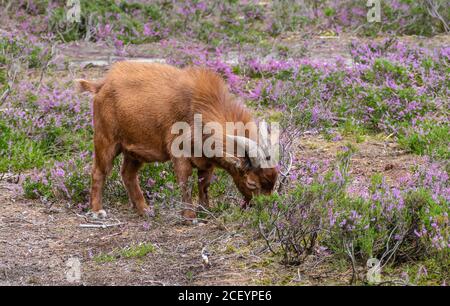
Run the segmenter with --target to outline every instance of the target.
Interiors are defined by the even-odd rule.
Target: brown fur
[[[148,207],[138,184],[137,173],[143,162],[164,162],[169,160],[173,162],[177,180],[181,187],[184,201],[190,205],[182,214],[188,219],[195,218],[191,197],[186,185],[193,168],[197,168],[199,176],[199,200],[202,205],[208,206],[207,190],[215,167],[224,168],[231,176],[248,203],[254,193],[268,193],[272,191],[277,177],[276,169],[252,169],[244,158],[240,158],[244,167],[239,167],[223,158],[174,158],[170,153],[170,146],[176,135],[170,134],[173,123],[181,121],[193,124],[193,114],[202,113],[204,123],[212,121],[221,122],[249,122],[253,120],[248,110],[234,99],[222,78],[213,72],[202,68],[193,68],[179,69],[169,65],[128,62],[119,62],[113,66],[101,82],[92,82],[78,79],[79,88],[83,91],[89,91],[95,94],[93,105],[95,158],[92,172],[91,205],[93,211],[97,212],[102,209],[101,195],[104,181],[111,169],[113,160],[120,153],[125,154],[121,173],[131,201],[137,207],[139,214],[144,214]],[[250,180],[252,188],[247,187]]]

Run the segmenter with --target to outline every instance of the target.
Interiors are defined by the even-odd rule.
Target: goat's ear
[[[248,152],[245,152],[245,156],[244,159],[245,161],[243,166],[248,169],[253,168],[254,168],[250,159]]]

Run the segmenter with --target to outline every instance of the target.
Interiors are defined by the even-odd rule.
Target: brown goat
[[[174,157],[171,151],[171,145],[177,135],[172,134],[171,128],[175,122],[185,122],[193,126],[194,114],[202,114],[202,124],[209,122],[218,122],[223,125],[227,122],[241,122],[245,124],[253,121],[249,111],[230,94],[223,79],[212,71],[202,68],[193,68],[179,69],[170,65],[129,62],[119,62],[113,66],[102,81],[96,82],[77,80],[81,91],[89,91],[95,94],[93,105],[94,129],[94,143],[95,149],[90,199],[92,211],[96,216],[107,216],[102,207],[102,190],[105,179],[112,167],[113,161],[118,154],[123,153],[124,157],[121,174],[130,199],[140,214],[144,214],[148,207],[138,183],[137,173],[143,162],[161,162],[172,160],[177,181],[182,191],[182,200],[190,206],[183,211],[183,217],[189,220],[195,219],[196,215],[187,183],[194,167],[198,169],[199,203],[205,207],[209,207],[208,191],[214,168],[218,167],[228,171],[247,204],[254,194],[268,194],[273,190],[277,177],[276,167],[263,168],[247,156],[241,157],[227,155],[223,157]],[[234,140],[232,135],[224,141]]]

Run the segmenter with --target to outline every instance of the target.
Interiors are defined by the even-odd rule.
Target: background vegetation
[[[215,208],[203,217],[217,219],[226,224],[241,223],[267,245],[272,257],[286,265],[301,265],[308,256],[331,255],[335,263],[344,262],[354,270],[352,282],[357,281],[357,270],[371,258],[377,258],[382,266],[406,270],[425,265],[428,273],[415,281],[419,283],[443,284],[449,279],[449,143],[450,46],[432,48],[404,43],[397,35],[447,36],[450,13],[447,1],[382,1],[382,23],[367,23],[365,1],[237,1],[233,0],[219,1],[81,1],[81,23],[71,23],[66,20],[64,1],[1,1],[3,22],[0,37],[0,173],[20,174],[22,178],[18,196],[39,200],[45,205],[57,202],[79,211],[87,210],[92,154],[92,119],[89,97],[74,92],[71,72],[60,73],[61,59],[57,51],[59,47],[72,42],[87,42],[107,47],[118,57],[127,57],[132,47],[141,44],[157,44],[151,52],[180,67],[193,64],[206,66],[222,74],[232,90],[263,118],[280,121],[288,137],[283,139],[282,177],[278,191],[271,196],[256,198],[252,209],[242,211],[229,200],[235,191],[227,175],[219,170],[212,188]],[[357,150],[354,145],[374,136],[394,139],[406,152],[427,157],[424,162],[411,169],[396,187],[388,183],[381,174],[368,175],[368,183],[357,190],[350,190],[352,156]],[[177,207],[180,198],[170,164],[145,165],[139,178],[156,216],[160,206]],[[317,35],[329,37],[349,35],[356,35],[349,44],[350,59],[338,58],[333,64],[319,62],[304,55],[302,50],[280,42],[285,36],[298,35],[307,41],[313,41]],[[300,160],[294,143],[304,134],[312,131],[333,142],[346,138],[352,141],[341,148],[335,159],[317,162]],[[118,159],[106,187],[106,205],[128,201],[120,180]],[[230,51],[238,54],[230,60]],[[127,257],[129,253],[123,252],[118,256]],[[371,42],[368,38],[383,36]]]

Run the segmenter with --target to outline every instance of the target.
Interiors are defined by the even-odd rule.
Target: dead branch
[[[122,225],[124,223],[118,222],[120,223],[108,224],[95,224],[91,223],[87,224],[80,224],[79,227],[84,228],[106,228],[118,226]]]
[[[346,253],[349,257],[351,261],[352,271],[352,277],[350,283],[350,284],[354,284],[358,279],[356,265],[356,260],[354,254],[354,249],[353,242],[347,243],[344,242],[345,251]]]

